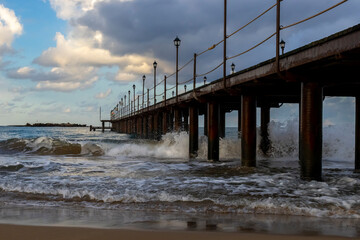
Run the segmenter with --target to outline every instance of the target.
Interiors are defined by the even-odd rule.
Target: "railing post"
[[[150,99],[149,101],[149,89],[147,89],[147,108],[149,112]]]
[[[193,77],[193,92],[195,92],[196,84],[196,63],[197,55],[198,54],[194,53],[194,62]]]
[[[279,47],[280,37],[280,4],[281,0],[277,0],[276,17],[276,68],[278,75],[280,72],[279,55],[279,51],[280,51]]]
[[[165,74],[164,79],[164,106],[166,106],[166,82],[167,78]]]
[[[226,59],[227,61],[226,52],[226,47],[227,34],[226,30],[227,26],[227,0],[224,0],[224,37],[223,60],[223,84],[225,89],[226,87]]]

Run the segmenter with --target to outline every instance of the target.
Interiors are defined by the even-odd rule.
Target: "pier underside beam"
[[[322,123],[323,101],[323,90],[321,84],[314,82],[303,82],[301,86],[300,120],[299,139],[299,158],[301,170],[301,178],[307,180],[322,180]]]
[[[199,138],[198,124],[199,110],[197,106],[190,106],[189,109],[190,124],[189,135],[189,157],[191,158],[195,158],[197,157],[198,147],[198,136]]]
[[[210,102],[207,104],[208,132],[208,160],[218,161],[219,159],[219,132],[218,127],[219,129],[219,123],[220,113],[219,104],[214,102]]]
[[[356,172],[360,173],[360,96],[356,96],[355,113],[355,172]]]
[[[241,128],[242,132],[241,145],[241,160],[242,166],[251,167],[256,167],[256,96],[250,95],[243,95],[242,98]]]

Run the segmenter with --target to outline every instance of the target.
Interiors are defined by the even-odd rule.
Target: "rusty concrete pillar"
[[[208,124],[208,160],[218,161],[219,159],[219,123],[220,113],[219,104],[214,102],[210,102],[207,104]]]
[[[269,137],[269,131],[268,127],[270,120],[270,107],[268,106],[262,106],[261,109],[261,130],[260,134],[261,134],[260,148],[264,155],[267,156],[269,149],[270,151],[271,143]]]
[[[180,109],[176,108],[174,110],[174,120],[175,124],[174,124],[175,126],[174,127],[175,131],[179,132],[181,129],[181,116]]]
[[[242,117],[241,112],[241,107],[238,111],[238,136],[239,140],[241,137],[241,115]]]
[[[148,122],[149,116],[147,115],[146,114],[143,118],[143,134],[144,138],[147,138],[145,139],[149,138],[148,131]]]
[[[162,134],[166,134],[168,131],[168,113],[164,111],[162,114]]]
[[[187,132],[189,132],[189,109],[187,108],[182,111],[183,119],[183,130]]]
[[[355,111],[355,172],[356,172],[360,173],[360,96],[356,96]]]
[[[168,128],[170,132],[174,131],[174,113],[175,112],[171,111],[168,116]]]
[[[204,116],[204,136],[208,136],[208,118],[207,115],[208,117],[207,111],[205,111]]]
[[[156,111],[156,113],[154,113],[153,118],[153,135],[154,139],[158,140],[159,138],[159,115]]]
[[[190,123],[189,136],[189,157],[191,158],[195,158],[197,157],[198,147],[198,139],[199,135],[198,126],[198,122],[199,110],[197,106],[191,105],[189,108]]]
[[[221,138],[225,138],[225,122],[226,112],[224,106],[220,105],[220,111],[219,128],[219,137]]]
[[[242,166],[251,167],[256,167],[256,96],[250,95],[242,95],[242,102],[241,127],[242,132],[241,145],[241,160]]]
[[[307,180],[322,180],[322,132],[323,92],[322,86],[316,82],[302,82],[301,87],[300,126],[299,135],[299,156],[301,171],[301,178]]]

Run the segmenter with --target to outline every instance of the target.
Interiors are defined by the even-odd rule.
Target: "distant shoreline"
[[[11,125],[9,126],[18,127],[87,127],[87,125],[86,124],[82,124],[66,123],[36,123],[32,124],[28,123],[24,125]]]

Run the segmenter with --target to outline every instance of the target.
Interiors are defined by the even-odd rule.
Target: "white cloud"
[[[98,99],[103,99],[109,96],[112,92],[113,91],[109,88],[106,92],[102,92],[97,94],[95,97]]]
[[[69,107],[62,110],[64,111],[62,112],[67,113],[71,113],[71,109]]]
[[[18,36],[22,34],[23,28],[19,20],[16,16],[13,10],[10,9],[5,7],[4,5],[0,4],[0,45],[2,49],[2,50],[11,49],[11,45],[13,41],[15,36]]]
[[[64,92],[69,91],[73,91],[79,89],[83,89],[91,87],[95,81],[96,82],[98,79],[98,77],[96,76],[91,79],[86,81],[78,82],[66,82],[58,81],[60,82],[48,81],[42,81],[38,83],[37,84],[35,89],[38,90],[45,90],[62,91]]]

